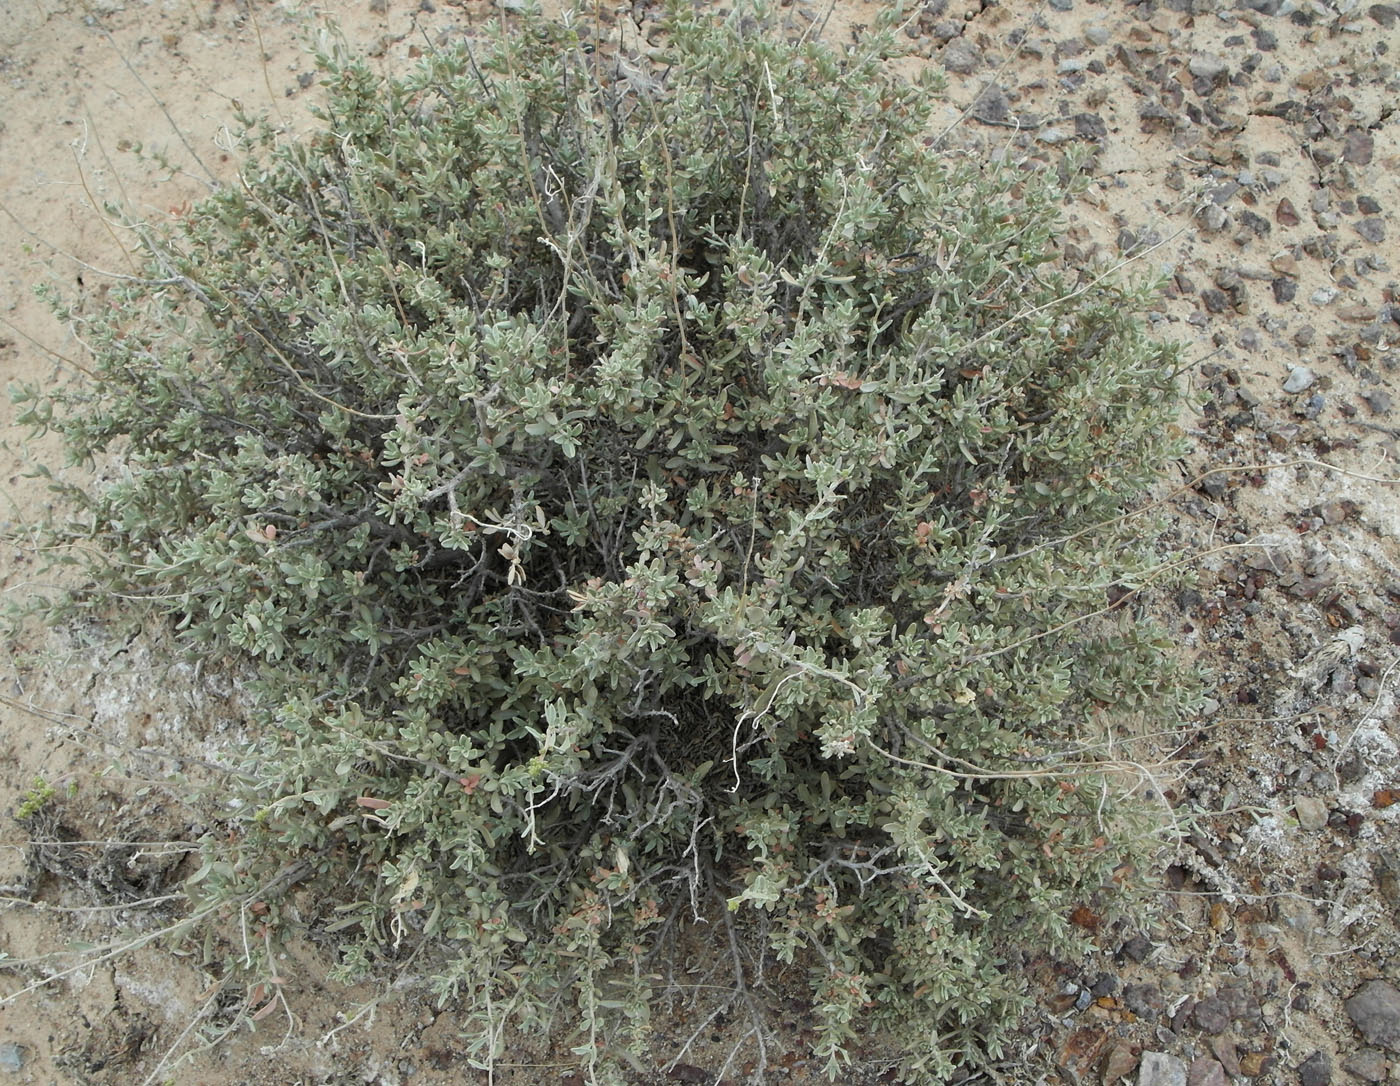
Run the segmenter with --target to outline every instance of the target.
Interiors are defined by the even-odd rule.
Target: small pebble
[[[1229,1011],[1223,1000],[1215,996],[1199,1002],[1194,1009],[1195,1024],[1204,1032],[1210,1035],[1220,1035],[1228,1029],[1230,1024]]]
[[[1320,287],[1310,295],[1310,301],[1315,305],[1320,306],[1324,306],[1328,305],[1335,300],[1339,293],[1338,289],[1331,287]]]
[[[1208,232],[1217,233],[1221,231],[1228,225],[1229,219],[1228,213],[1214,202],[1206,205],[1201,214],[1202,224]]]
[[[1312,386],[1316,379],[1315,373],[1308,366],[1296,366],[1291,368],[1290,372],[1283,385],[1284,391],[1291,394],[1301,392]]]
[[[1354,225],[1355,231],[1366,241],[1378,244],[1384,242],[1386,234],[1384,220],[1378,217],[1369,217],[1357,221]]]
[[[1370,165],[1374,152],[1374,137],[1367,129],[1353,128],[1346,133],[1342,155],[1343,160],[1354,165]]]
[[[1211,1040],[1211,1050],[1229,1075],[1236,1076],[1240,1074],[1240,1065],[1235,1043],[1227,1037],[1218,1037]]]
[[[1180,1059],[1164,1053],[1154,1052],[1144,1052],[1142,1056],[1137,1086],[1187,1086],[1187,1070],[1185,1065]]]
[[[1126,1079],[1138,1065],[1138,1058],[1131,1048],[1121,1043],[1114,1046],[1106,1058],[1102,1072],[1101,1083],[1105,1086],[1110,1086]]]
[[[943,66],[948,70],[958,74],[970,74],[980,66],[980,58],[974,47],[960,38],[949,43],[943,50],[941,56]]]
[[[1217,1060],[1206,1057],[1200,1057],[1193,1062],[1188,1071],[1187,1086],[1228,1086],[1223,1066]]]
[[[1198,53],[1192,55],[1188,63],[1188,69],[1192,75],[1198,78],[1209,80],[1214,80],[1228,72],[1228,66],[1225,60],[1216,54],[1208,53]]]
[[[1323,829],[1327,825],[1328,813],[1326,806],[1321,800],[1310,796],[1300,796],[1295,799],[1294,808],[1300,826],[1305,830],[1316,831]]]
[[[1123,992],[1122,1004],[1137,1017],[1150,1021],[1162,1011],[1164,1006],[1161,992],[1155,985],[1147,984],[1127,985]]]
[[[1332,1067],[1330,1059],[1325,1052],[1317,1051],[1297,1068],[1300,1086],[1330,1086],[1332,1079]]]
[[[1083,138],[1096,139],[1104,139],[1107,134],[1107,125],[1099,115],[1086,112],[1075,114],[1073,118],[1076,136]]]

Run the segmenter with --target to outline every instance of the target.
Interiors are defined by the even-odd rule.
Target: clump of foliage
[[[870,1030],[917,1081],[997,1057],[1020,1006],[1015,948],[1073,951],[1084,934],[1074,917],[1109,915],[1145,844],[1133,780],[1097,753],[1122,718],[1170,727],[1190,700],[1160,636],[1108,602],[1145,583],[1160,560],[1124,510],[1173,454],[1174,354],[1140,329],[1141,289],[1064,272],[1053,260],[1062,182],[1054,173],[949,157],[928,136],[930,92],[890,78],[873,43],[863,55],[781,38],[760,10],[721,19],[678,7],[661,18],[651,54],[593,41],[575,25],[528,17],[482,44],[433,50],[410,75],[388,81],[360,59],[326,58],[328,98],[318,135],[284,144],[250,127],[247,165],[170,236],[151,239],[147,279],[113,291],[108,308],[79,321],[94,356],[92,381],[31,404],[31,418],[58,426],[78,459],[116,455],[119,468],[81,495],[86,533],[102,545],[90,595],[148,596],[200,651],[260,662],[246,823],[235,854],[211,845],[203,882],[230,898],[282,871],[324,902],[350,975],[423,943],[484,1064],[499,1055],[505,1026],[564,1023],[580,1062],[603,1075],[619,1051],[641,1052],[678,923],[711,923],[735,1000],[766,1038],[756,986],[765,960],[806,971],[820,1056],[835,1076]]]

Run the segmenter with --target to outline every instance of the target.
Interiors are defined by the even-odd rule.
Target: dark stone
[[[1208,288],[1201,292],[1202,302],[1209,313],[1218,314],[1225,312],[1230,306],[1229,298],[1223,291],[1213,288]]]
[[[1257,115],[1283,119],[1295,124],[1302,117],[1304,109],[1302,102],[1290,99],[1275,103],[1262,105],[1253,111]]]
[[[1359,128],[1351,128],[1346,133],[1342,155],[1343,160],[1354,165],[1367,165],[1371,163],[1374,150],[1374,138],[1368,130]]]
[[[1385,238],[1385,225],[1384,220],[1378,217],[1368,217],[1358,221],[1353,225],[1356,232],[1366,241],[1377,244],[1384,242]]]
[[[1331,1060],[1325,1052],[1317,1051],[1297,1068],[1301,1086],[1330,1086],[1332,1079],[1332,1069]]]
[[[1400,9],[1388,4],[1374,4],[1368,10],[1369,16],[1380,25],[1387,28],[1392,27],[1400,17]]]
[[[1253,30],[1252,34],[1256,47],[1262,52],[1270,52],[1276,49],[1278,40],[1275,34],[1261,27]]]
[[[1140,933],[1128,939],[1121,948],[1120,953],[1135,962],[1142,963],[1153,950],[1153,943]]]
[[[1175,127],[1175,116],[1160,103],[1149,99],[1140,106],[1138,112],[1141,130],[1147,134],[1154,131],[1169,132]]]
[[[1191,1064],[1187,1076],[1187,1086],[1227,1086],[1225,1071],[1221,1063],[1208,1057],[1199,1057]]]
[[[1229,1011],[1224,1001],[1217,997],[1212,997],[1201,1001],[1196,1006],[1194,1012],[1195,1023],[1204,1032],[1213,1036],[1223,1033],[1229,1028],[1230,1022]]]
[[[1375,215],[1380,213],[1382,209],[1381,205],[1372,197],[1368,195],[1361,195],[1357,197],[1356,204],[1359,211],[1367,215]]]
[[[1134,251],[1158,245],[1162,241],[1160,233],[1150,229],[1134,230],[1125,229],[1120,231],[1117,240],[1120,250],[1124,252]]]
[[[981,65],[981,58],[976,48],[964,39],[958,38],[946,45],[941,54],[942,65],[948,70],[958,74],[971,74]]]
[[[971,111],[971,116],[984,123],[995,124],[1007,124],[1010,114],[1010,104],[1004,90],[1000,85],[994,83],[987,86],[979,96]]]
[[[1102,974],[1093,983],[1090,990],[1095,997],[1101,998],[1113,995],[1117,991],[1119,984],[1119,978],[1111,974]]]
[[[1240,210],[1237,215],[1241,224],[1257,236],[1263,237],[1271,232],[1272,226],[1266,219],[1249,210]]]
[[[1400,991],[1387,982],[1380,980],[1372,980],[1345,1002],[1345,1008],[1354,1025],[1370,1044],[1378,1045],[1400,1053]]]
[[[1273,280],[1271,285],[1276,302],[1281,303],[1290,302],[1297,294],[1297,285],[1295,281],[1286,277],[1280,277]]]
[[[1073,118],[1076,137],[1094,139],[1102,139],[1106,137],[1107,131],[1106,124],[1099,114],[1085,112],[1076,114]]]
[[[1235,1044],[1231,1039],[1224,1037],[1219,1037],[1212,1040],[1210,1048],[1227,1073],[1233,1076],[1237,1076],[1242,1072]]]
[[[1147,984],[1128,985],[1124,991],[1123,1002],[1127,1009],[1140,1018],[1151,1021],[1164,1010],[1164,1002],[1160,991],[1155,985]]]

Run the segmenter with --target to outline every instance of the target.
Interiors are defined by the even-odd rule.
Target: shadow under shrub
[[[463,1014],[479,1064],[499,1057],[503,1025],[565,1025],[578,1060],[603,1075],[621,1049],[642,1053],[676,923],[702,916],[732,969],[732,996],[761,1050],[767,1029],[754,988],[763,959],[793,962],[809,973],[820,1057],[834,1076],[869,1031],[914,1081],[997,1058],[1019,1010],[1021,981],[1005,963],[1016,947],[1070,954],[1081,944],[1074,909],[1110,916],[1148,849],[1154,812],[1104,750],[1122,719],[1171,728],[1192,697],[1159,634],[1109,602],[1161,568],[1141,523],[1120,515],[1173,455],[1174,353],[1145,337],[1134,316],[1146,294],[1107,278],[1070,277],[1054,262],[1060,182],[1049,173],[949,157],[927,138],[930,88],[892,82],[877,57],[784,41],[758,19],[672,11],[652,57],[598,49],[572,27],[528,17],[488,43],[431,53],[410,76],[387,82],[360,59],[326,58],[328,98],[319,134],[286,146],[251,128],[241,178],[202,203],[173,236],[150,239],[148,279],[113,292],[108,310],[80,320],[95,378],[31,405],[31,419],[56,424],[79,459],[115,455],[119,467],[77,499],[104,555],[90,592],[148,596],[201,652],[245,654],[261,661],[244,830],[235,857],[211,843],[201,886],[232,899],[290,863],[323,904],[350,976],[424,943],[440,994]]]

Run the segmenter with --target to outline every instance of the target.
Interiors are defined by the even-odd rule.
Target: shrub
[[[149,271],[79,323],[94,357],[91,381],[29,402],[30,421],[58,426],[78,460],[114,457],[118,468],[79,495],[84,533],[102,545],[87,598],[141,595],[173,618],[196,652],[258,660],[246,819],[233,857],[212,843],[198,884],[232,902],[278,873],[315,891],[350,978],[408,947],[429,946],[437,992],[461,1010],[481,1065],[499,1055],[505,1024],[544,1028],[567,999],[573,1052],[598,1075],[647,1044],[647,1018],[678,923],[708,920],[732,965],[732,998],[765,1034],[754,986],[765,958],[808,975],[821,1060],[835,1076],[868,1030],[916,1081],[998,1057],[1023,998],[1009,956],[1020,947],[1067,954],[1082,944],[1084,916],[1110,916],[1150,843],[1151,811],[1101,750],[1126,718],[1170,727],[1190,698],[1163,639],[1116,602],[1160,568],[1141,523],[1120,515],[1173,455],[1174,352],[1146,338],[1135,317],[1147,290],[1065,272],[1056,261],[1057,208],[1071,174],[949,156],[927,137],[931,90],[887,76],[877,34],[859,55],[780,37],[761,11],[719,19],[678,7],[660,19],[654,54],[602,47],[573,25],[529,17],[483,44],[432,51],[409,76],[386,81],[359,58],[324,57],[329,97],[316,135],[286,144],[249,120],[240,181],[213,194],[169,236],[149,238]]]

